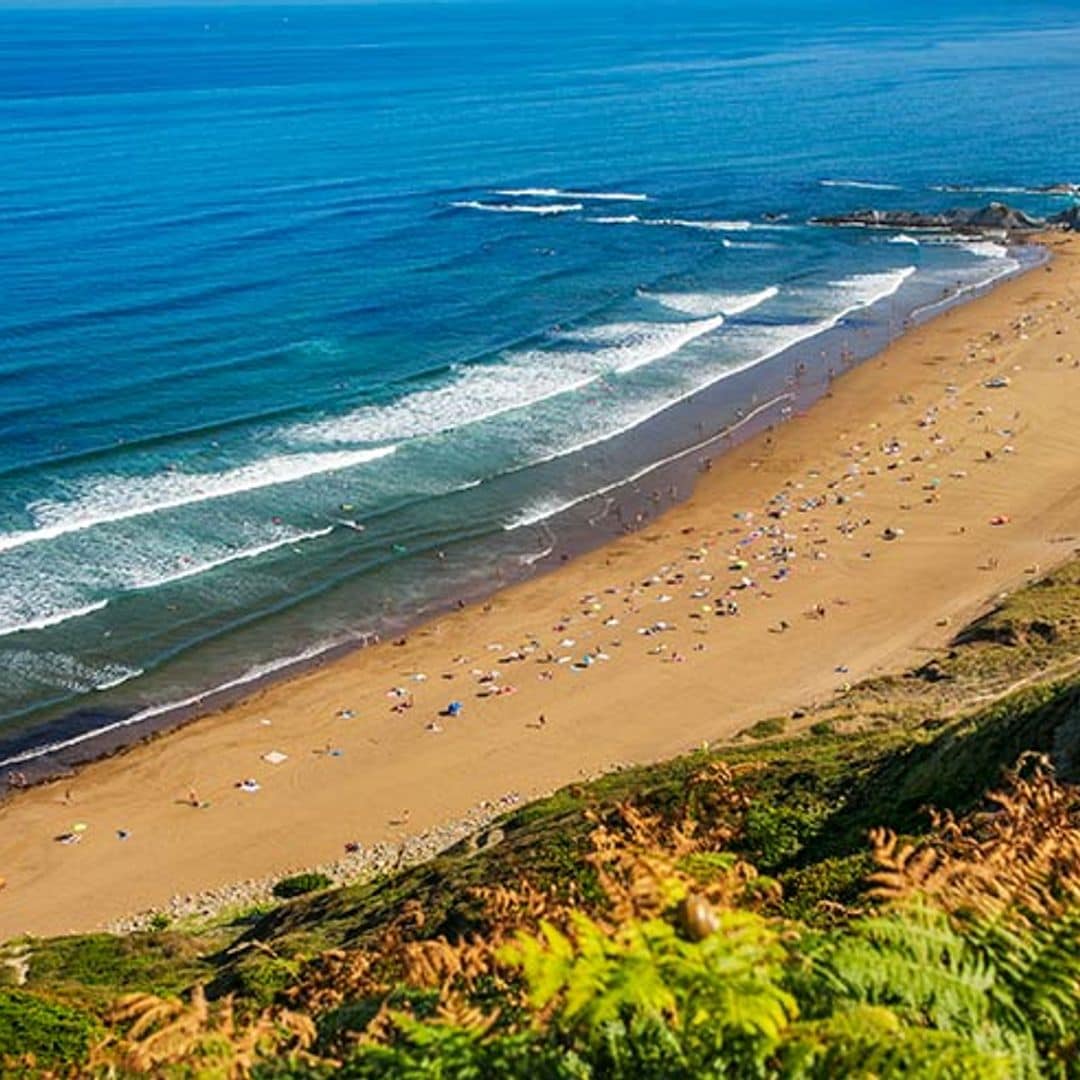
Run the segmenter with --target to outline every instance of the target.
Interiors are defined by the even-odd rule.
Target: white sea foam
[[[80,695],[90,693],[103,683],[125,681],[135,675],[137,669],[113,661],[95,667],[69,654],[39,649],[9,648],[0,652],[6,681],[9,687],[13,685],[44,687],[54,690],[59,687]]]
[[[896,184],[845,179],[823,179],[819,181],[821,186],[830,187],[891,191],[903,190],[901,186]]]
[[[632,202],[643,202],[648,200],[648,195],[640,193],[618,192],[599,192],[568,190],[553,188],[538,188],[498,189],[493,194],[514,198],[523,197],[548,198],[562,198],[574,200]]]
[[[959,241],[954,245],[969,253],[982,258],[996,259],[1009,258],[1008,248],[1003,244],[985,240],[965,240]]]
[[[902,233],[889,237],[887,242],[894,244],[908,244],[918,246],[921,242],[916,238],[904,233]]]
[[[1020,262],[1006,255],[1002,258],[997,256],[987,256],[1002,264],[999,268],[987,276],[948,293],[940,299],[915,309],[911,314],[911,318],[918,318],[938,309],[954,303],[962,297],[985,288],[997,281],[1016,272],[1021,266]]]
[[[169,712],[198,705],[214,695],[244,686],[283,669],[316,657],[334,647],[334,643],[323,643],[311,647],[296,655],[254,666],[243,674],[210,689],[180,700],[146,707],[130,716],[69,738],[55,741],[17,754],[0,761],[0,768],[20,764],[76,746],[109,733],[139,724]],[[114,679],[122,671],[132,671],[113,665],[101,673]],[[102,686],[98,683],[92,687],[101,690]],[[83,665],[78,665],[80,670],[85,671]]]
[[[109,604],[107,599],[71,609],[56,611],[20,622],[0,626],[0,637],[27,631],[42,629],[58,625],[93,613],[104,609]]]
[[[628,372],[665,358],[722,325],[722,315],[689,322],[640,322],[611,324],[563,332],[553,338],[553,344],[565,347],[509,353],[502,362],[459,368],[451,382],[435,388],[419,390],[385,406],[364,406],[346,415],[296,427],[288,432],[292,439],[313,442],[365,442],[420,437],[452,430],[531,406],[558,395],[583,388],[606,375]]]
[[[103,692],[112,689],[144,674],[144,669],[140,668],[123,669],[119,674],[113,675],[107,675],[102,681],[98,682],[94,685],[93,689],[99,692]]]
[[[672,227],[714,232],[743,232],[758,228],[771,228],[777,226],[758,225],[746,220],[721,220],[666,218],[643,218],[633,214],[627,215],[605,216],[593,217],[587,220],[593,223],[604,224],[638,224],[655,227]]]
[[[420,437],[455,429],[540,403],[548,398],[584,388],[607,374],[631,371],[667,357],[723,325],[724,314],[716,314],[684,323],[621,323],[567,331],[554,339],[557,344],[593,346],[588,350],[563,349],[535,350],[510,354],[502,363],[461,368],[452,382],[440,387],[417,391],[387,406],[365,406],[343,416],[295,427],[287,433],[291,439],[315,442],[369,442]],[[844,305],[835,315],[818,322],[777,328],[786,338],[743,366],[759,362],[803,339],[830,329],[851,313],[888,297],[914,272],[914,266],[891,272],[863,275],[833,283],[833,288]],[[726,297],[731,315],[776,295],[771,287],[757,293]]]
[[[1065,191],[1053,192],[1031,187],[1015,185],[945,185],[933,185],[931,190],[947,193],[980,194],[1021,194],[1048,197],[1060,197],[1069,198],[1074,197],[1075,192]]]
[[[682,229],[699,229],[705,232],[747,232],[753,229],[765,229],[771,227],[765,225],[755,226],[753,221],[734,221],[720,220],[714,221],[681,217],[639,217],[635,214],[619,214],[603,217],[592,217],[588,219],[595,225],[648,225],[661,228]]]
[[[693,316],[704,317],[715,315],[733,316],[746,312],[775,297],[779,292],[778,286],[770,286],[757,292],[745,294],[736,294],[701,292],[665,292],[657,293],[641,292],[641,296],[654,301],[669,309]]]
[[[993,259],[1011,258],[1007,245],[1000,241],[984,238],[974,239],[961,236],[943,234],[924,238],[923,243],[962,250],[979,257]]]
[[[487,203],[473,200],[455,202],[451,204],[454,208],[476,210],[495,213],[525,213],[545,216],[563,214],[583,210],[583,204],[579,202],[565,203],[553,203],[538,205],[528,204]]]
[[[842,297],[848,300],[847,305],[835,315],[826,320],[834,326],[851,314],[858,310],[869,307],[893,295],[915,271],[915,266],[909,266],[898,270],[858,275],[829,284]]]
[[[397,447],[387,446],[371,449],[278,455],[217,473],[164,472],[149,476],[129,477],[109,475],[78,481],[74,500],[43,500],[28,506],[37,526],[25,531],[0,534],[0,552],[111,523],[254,490],[290,483],[316,475],[345,470],[392,454]]]
[[[650,464],[625,477],[570,499],[550,498],[527,508],[519,515],[502,526],[506,532],[522,527],[539,524],[549,518],[566,511],[584,502],[609,493],[627,484],[632,483],[656,470],[708,445],[723,435],[732,433],[753,420],[763,412],[792,397],[790,394],[782,394],[760,405],[723,431],[712,435],[700,442]]]
[[[724,247],[728,249],[741,250],[774,250],[780,246],[778,244],[767,242],[756,242],[736,241],[726,238],[720,240]]]
[[[627,372],[670,356],[694,340],[719,328],[724,322],[723,315],[714,315],[708,318],[685,323],[632,322],[609,324],[567,332],[562,337],[564,341],[594,344],[602,347],[592,356],[604,367],[600,374],[611,371]]]
[[[747,369],[774,358],[799,344],[833,328],[854,311],[870,306],[896,291],[914,269],[907,268],[890,274],[861,275],[833,284],[838,294],[850,298],[851,302],[834,314],[811,323],[785,324],[753,328],[753,335],[756,352],[746,360],[727,366],[690,386],[674,396],[650,404],[617,426],[550,453],[529,463],[529,467],[568,456],[622,435],[669,408],[698,394],[710,387]]]
[[[711,220],[667,218],[650,219],[645,223],[663,226],[668,226],[711,231],[748,231],[754,227],[752,222],[743,220]]]
[[[179,569],[159,574],[136,578],[128,587],[133,590],[144,591],[167,585],[198,576],[231,563],[253,559],[278,549],[291,546],[330,535],[333,531],[334,525],[305,532],[295,532],[265,543],[237,550],[216,558],[196,563],[185,564]]]
[[[912,266],[893,272],[859,275],[832,284],[836,292],[849,301],[841,310],[814,322],[754,328],[754,338],[757,348],[753,356],[740,363],[729,366],[671,397],[648,407],[618,426],[550,454],[531,464],[539,464],[572,454],[622,435],[669,408],[742,371],[774,358],[801,343],[834,328],[853,312],[871,306],[896,292],[914,271]],[[567,499],[552,497],[527,508],[502,527],[507,531],[529,525],[534,525],[590,499],[605,494],[715,440],[716,434],[704,442],[646,467],[630,476],[584,494]],[[784,394],[763,404],[741,419],[731,430],[748,422],[765,410],[792,396]]]

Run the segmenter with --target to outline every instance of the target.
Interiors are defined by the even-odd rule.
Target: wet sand
[[[337,859],[347,843],[394,840],[456,818],[482,801],[514,792],[528,798],[621,763],[653,761],[732,736],[756,720],[821,700],[868,674],[911,664],[989,602],[1080,548],[1080,239],[1052,237],[1054,261],[910,332],[880,355],[837,380],[829,396],[789,423],[754,438],[702,472],[693,496],[642,531],[410,633],[404,644],[384,643],[267,689],[179,731],[82,769],[75,777],[18,794],[2,807],[0,835],[0,937],[88,930],[182,894]],[[441,715],[452,701],[462,703],[459,716]]]

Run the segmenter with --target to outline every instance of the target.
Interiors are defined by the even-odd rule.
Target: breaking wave
[[[648,200],[648,195],[640,193],[618,192],[595,192],[535,187],[537,188],[496,189],[493,194],[513,198],[523,197],[546,198],[562,198],[574,200],[597,201],[643,202]]]
[[[719,220],[668,218],[643,218],[634,214],[591,217],[590,222],[598,224],[638,224],[657,227],[670,227],[719,232],[742,232],[757,228],[765,228],[769,226],[758,226],[747,220]]]
[[[895,191],[903,190],[902,186],[897,184],[846,179],[823,179],[819,181],[821,186],[830,187],[870,190]]]
[[[567,203],[554,203],[537,205],[527,204],[487,203],[475,200],[453,202],[451,206],[458,209],[468,209],[496,213],[524,213],[544,216],[563,214],[583,210],[583,204],[579,202]]]
[[[112,523],[272,486],[290,483],[316,475],[348,469],[393,454],[395,446],[370,449],[277,455],[218,473],[164,472],[148,476],[128,477],[110,474],[78,482],[76,498],[69,500],[44,500],[33,503],[27,508],[38,525],[34,529],[0,534],[0,552]]]
[[[77,608],[53,612],[24,622],[5,625],[0,625],[0,637],[6,636],[26,631],[37,630],[59,625],[104,609],[108,604],[108,600],[102,600]]]
[[[121,730],[174,711],[195,706],[217,695],[255,682],[276,672],[312,659],[335,647],[334,643],[324,643],[309,648],[296,655],[256,665],[238,677],[207,690],[177,701],[147,707],[125,718],[65,739],[58,740],[11,756],[0,761],[0,768],[20,764],[79,745],[117,730]],[[89,689],[103,690],[127,681],[143,672],[115,665],[99,674],[106,675],[105,681],[78,688],[84,692]]]
[[[314,530],[294,533],[259,545],[241,549],[220,557],[200,562],[191,562],[172,572],[136,579],[127,587],[133,590],[144,591],[168,585],[200,575],[226,565],[255,558],[281,548],[288,547],[330,535],[334,529],[333,525]]]
[[[321,443],[396,440],[432,435],[483,421],[583,387],[607,375],[631,371],[669,356],[694,340],[721,327],[723,315],[682,323],[642,322],[612,324],[564,332],[553,339],[556,345],[592,347],[539,349],[507,354],[501,362],[457,368],[453,380],[442,386],[416,391],[387,406],[367,405],[343,416],[294,427],[289,433],[291,438]]]
[[[715,315],[734,316],[750,310],[778,295],[780,289],[776,286],[770,286],[757,292],[746,294],[735,294],[700,292],[688,292],[684,293],[670,292],[655,293],[641,292],[640,296],[654,301],[669,309],[685,314],[700,317]]]

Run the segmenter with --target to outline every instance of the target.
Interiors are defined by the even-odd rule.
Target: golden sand
[[[638,533],[410,634],[406,645],[379,645],[269,689],[167,736],[87,767],[73,779],[21,793],[3,805],[0,832],[0,937],[88,930],[171,897],[331,860],[351,841],[371,844],[454,819],[482,800],[518,791],[525,799],[620,763],[653,761],[732,736],[755,720],[828,698],[848,683],[911,663],[990,601],[1080,548],[1080,239],[1052,237],[1054,261],[942,315],[845,376],[806,414],[737,448],[701,477],[693,497]],[[55,842],[77,822],[87,825],[78,845]],[[439,716],[451,699],[464,705],[459,717]],[[254,794],[235,787],[245,777],[259,781]],[[288,756],[277,765],[262,759],[271,750]],[[192,789],[205,809],[186,804]],[[1008,386],[985,385],[1003,375]]]

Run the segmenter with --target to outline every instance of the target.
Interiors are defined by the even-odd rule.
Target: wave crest
[[[316,475],[344,470],[388,456],[397,449],[393,445],[381,448],[276,455],[218,473],[165,472],[147,476],[131,477],[108,475],[90,478],[78,483],[76,497],[71,500],[41,500],[27,507],[38,526],[21,532],[0,534],[0,552],[112,523],[273,486],[290,483]]]

